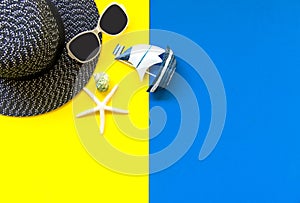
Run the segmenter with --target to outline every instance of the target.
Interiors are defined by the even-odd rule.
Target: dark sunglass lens
[[[71,42],[69,48],[71,49],[70,50],[75,57],[82,61],[87,61],[91,59],[97,54],[99,53],[100,45],[98,39],[95,34],[91,33],[87,33],[79,36]]]
[[[122,8],[117,5],[112,5],[104,12],[101,18],[100,25],[101,29],[105,32],[109,34],[114,35],[118,34],[124,30],[127,24],[128,20],[126,13],[124,12]]]

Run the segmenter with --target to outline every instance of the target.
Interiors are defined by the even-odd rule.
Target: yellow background
[[[1,131],[0,142],[0,202],[6,203],[13,202],[56,202],[131,202],[148,202],[148,176],[132,176],[114,172],[100,165],[81,144],[78,132],[75,128],[73,102],[70,102],[63,107],[44,115],[28,118],[16,118],[0,116],[0,127]],[[125,152],[144,155],[148,153],[148,143],[122,137],[114,123],[111,115],[106,115],[105,136],[114,146]],[[130,20],[126,33],[138,30],[145,30],[149,28],[149,0],[133,1],[117,1],[124,5]],[[128,106],[131,120],[141,127],[148,127],[148,95],[140,90],[134,97],[132,104]],[[119,82],[123,76],[133,72],[130,68],[117,69],[112,66],[108,71],[113,85]],[[112,1],[96,0],[100,13]],[[104,44],[112,38],[104,35]],[[101,63],[97,65],[97,70],[103,70]],[[146,36],[143,40],[148,44],[148,40]],[[89,86],[95,83],[91,79]],[[147,162],[144,167],[148,167]],[[97,96],[102,99],[101,95]]]

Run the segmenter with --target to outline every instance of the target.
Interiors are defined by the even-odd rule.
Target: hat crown
[[[0,77],[17,79],[18,78],[27,77],[41,72],[51,67],[56,60],[60,43],[61,33],[51,5],[46,0],[21,0],[23,1],[15,0],[1,0],[0,5],[0,67]]]

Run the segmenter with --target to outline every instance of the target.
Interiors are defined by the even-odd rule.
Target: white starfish
[[[115,93],[118,87],[118,85],[115,85],[113,89],[111,91],[105,98],[102,102],[97,99],[95,95],[90,92],[87,88],[83,88],[83,89],[87,94],[97,105],[97,107],[87,110],[77,115],[76,117],[79,118],[98,112],[100,113],[100,133],[102,134],[104,133],[105,119],[105,111],[110,111],[114,113],[124,114],[128,114],[129,112],[126,110],[119,109],[108,106],[106,106],[109,101]]]

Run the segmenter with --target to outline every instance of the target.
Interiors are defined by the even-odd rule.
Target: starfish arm
[[[96,97],[95,95],[90,92],[87,88],[83,88],[83,89],[90,98],[98,105],[102,104],[101,103]]]
[[[130,113],[126,110],[115,108],[109,106],[105,106],[105,110],[110,111],[114,113],[123,114],[127,114]]]
[[[105,104],[110,100],[117,90],[118,89],[118,85],[115,85],[114,87],[110,92],[105,98],[103,102]]]
[[[79,118],[89,115],[90,115],[98,111],[99,110],[97,107],[95,108],[90,109],[78,114],[76,117]]]
[[[104,132],[105,120],[105,114],[104,109],[101,109],[100,112],[100,133],[102,136]]]

